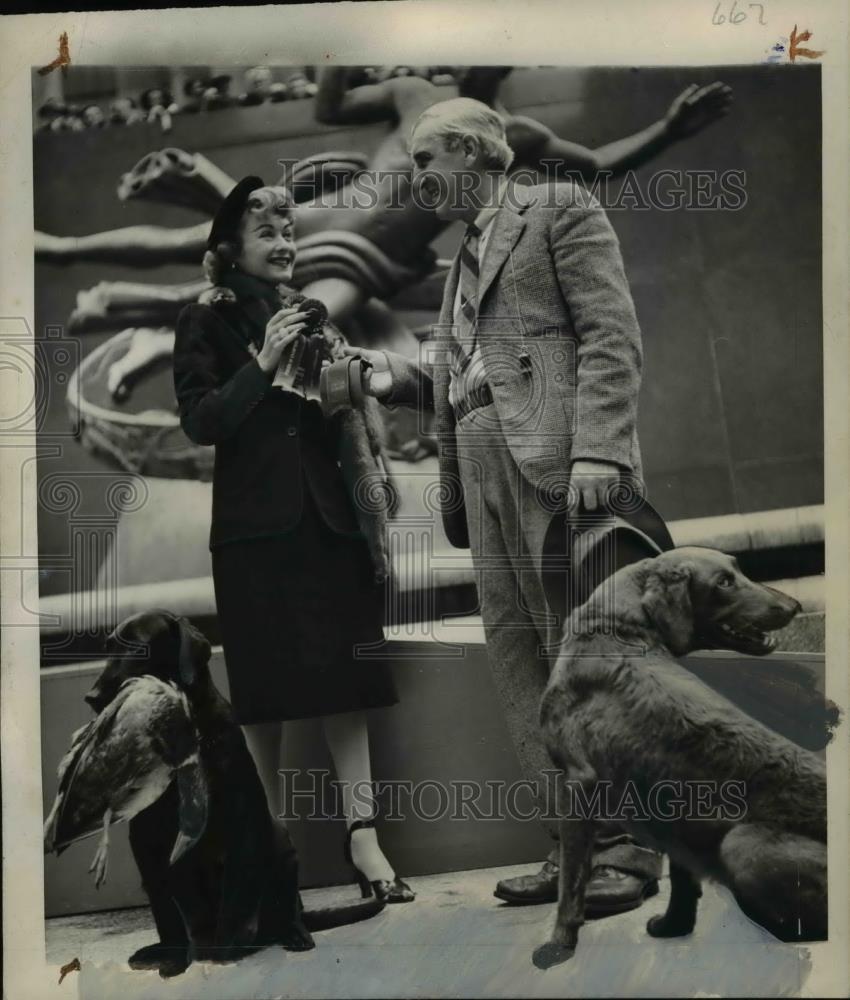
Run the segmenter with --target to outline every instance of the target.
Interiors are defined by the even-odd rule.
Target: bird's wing
[[[59,846],[58,833],[65,803],[76,774],[97,727],[98,717],[78,729],[72,734],[70,747],[59,763],[57,771],[59,783],[53,805],[44,826],[45,853],[55,850],[58,855],[67,845]]]
[[[127,680],[120,688],[117,695],[95,720],[74,734],[72,748],[62,761],[60,787],[44,831],[46,851],[55,850],[57,854],[71,843],[94,834],[101,828],[103,815],[108,807],[112,809],[117,821],[126,820],[158,798],[170,783],[169,774],[175,766],[163,756],[162,749],[173,742],[185,746],[187,726],[194,732],[182,695],[160,679],[147,676]],[[154,783],[146,789],[145,782]]]

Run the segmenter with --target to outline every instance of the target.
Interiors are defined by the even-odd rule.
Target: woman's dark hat
[[[249,196],[254,191],[265,186],[264,182],[260,177],[252,175],[241,179],[224,199],[213,220],[207,243],[209,249],[214,250],[219,243],[235,239],[238,234],[240,222],[245,211]]]

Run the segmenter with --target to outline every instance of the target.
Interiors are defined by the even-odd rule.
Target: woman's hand
[[[264,344],[257,357],[257,362],[266,373],[270,373],[277,368],[283,350],[298,337],[306,325],[307,313],[299,312],[297,306],[291,306],[282,309],[273,315],[266,326]]]
[[[386,355],[383,351],[365,349],[351,346],[342,346],[343,353],[349,356],[357,356],[361,357],[370,363],[372,367],[366,371],[364,382],[364,388],[367,393],[377,398],[381,398],[388,395],[392,387],[392,377]]]

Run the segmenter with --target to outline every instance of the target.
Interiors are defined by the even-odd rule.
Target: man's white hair
[[[481,148],[485,166],[489,169],[507,170],[513,160],[514,154],[507,142],[503,119],[499,114],[482,102],[467,97],[459,97],[440,102],[425,109],[417,119],[411,131],[411,137],[422,125],[427,125],[432,135],[442,140],[446,149],[453,150],[459,146],[464,136],[469,135],[476,138]]]

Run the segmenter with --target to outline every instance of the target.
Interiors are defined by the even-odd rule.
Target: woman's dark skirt
[[[212,550],[213,580],[232,705],[238,722],[246,724],[306,718],[395,704],[399,700],[388,663],[365,658],[356,647],[383,642],[383,587],[375,583],[371,558],[365,538],[336,534],[321,518],[306,484],[301,522],[288,534],[228,543]]]

